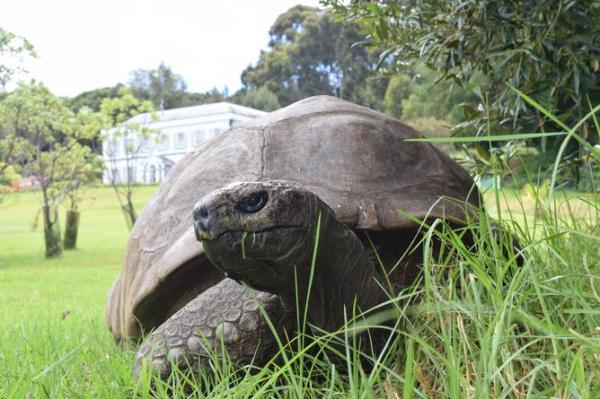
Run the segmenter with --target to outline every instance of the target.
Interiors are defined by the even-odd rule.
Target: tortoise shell
[[[302,100],[272,113],[237,126],[190,152],[179,162],[144,209],[131,232],[121,274],[114,283],[109,295],[107,316],[109,327],[117,340],[133,337],[158,325],[201,292],[220,281],[224,276],[212,266],[203,253],[202,244],[195,239],[192,224],[192,208],[199,198],[231,182],[242,181],[287,180],[299,184],[316,194],[333,209],[338,220],[356,230],[396,230],[416,228],[411,215],[419,219],[443,217],[460,221],[465,219],[465,202],[478,205],[479,198],[469,175],[445,154],[427,142],[411,142],[406,139],[423,137],[418,132],[394,118],[331,96],[318,96]]]

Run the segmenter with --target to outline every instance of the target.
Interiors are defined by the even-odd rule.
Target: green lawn
[[[24,397],[28,394],[32,397],[80,397],[97,396],[110,397],[127,396],[128,382],[119,382],[120,378],[128,378],[130,366],[130,354],[123,355],[114,345],[104,322],[105,302],[107,292],[120,269],[128,234],[127,228],[113,192],[106,188],[92,188],[87,191],[87,199],[81,206],[82,216],[77,250],[66,252],[62,258],[47,260],[43,258],[44,248],[41,223],[33,230],[36,214],[40,199],[38,193],[32,192],[7,196],[0,207],[0,398]],[[140,209],[157,187],[140,187],[136,192],[136,202]]]
[[[557,214],[550,214],[551,207],[536,210],[532,197],[522,198],[518,192],[506,190],[499,206],[505,216],[511,211],[515,230],[520,228],[526,256],[525,264],[517,270],[511,261],[500,261],[497,250],[453,254],[451,259],[428,259],[424,284],[418,288],[420,301],[408,308],[398,305],[403,334],[393,343],[397,348],[383,364],[365,372],[355,362],[344,370],[323,362],[307,371],[300,356],[282,365],[270,365],[257,374],[244,376],[232,386],[230,374],[219,376],[212,395],[224,397],[384,397],[534,397],[600,397],[600,391],[600,246],[597,203],[586,198],[559,199]],[[44,260],[42,230],[32,228],[39,203],[38,193],[21,193],[5,197],[0,207],[0,398],[78,397],[121,398],[146,395],[138,392],[130,374],[134,353],[123,351],[114,344],[104,322],[105,300],[108,289],[119,272],[128,234],[124,220],[112,191],[105,187],[87,191],[88,200],[83,204],[78,249],[54,260]],[[137,208],[141,209],[157,187],[140,187],[136,193]],[[447,261],[455,265],[450,275],[439,273],[436,268]],[[490,214],[496,215],[495,197],[491,192],[487,197]],[[563,227],[552,226],[559,220]]]

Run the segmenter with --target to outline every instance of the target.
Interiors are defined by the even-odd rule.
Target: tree
[[[222,92],[216,88],[204,93],[192,93],[187,91],[187,84],[184,78],[180,75],[174,72],[168,65],[161,63],[157,69],[138,69],[130,73],[130,78],[128,84],[134,96],[139,99],[151,101],[156,109],[169,109],[223,101],[228,98],[228,91],[226,87]]]
[[[399,74],[394,76],[389,80],[384,99],[384,108],[385,112],[399,119],[403,119],[403,102],[408,99],[412,92],[414,83],[412,79],[405,74]]]
[[[66,103],[73,112],[76,112],[85,106],[95,112],[99,112],[102,101],[106,98],[113,98],[118,97],[119,91],[124,85],[120,83],[111,87],[105,87],[92,90],[81,93],[74,97],[66,100]]]
[[[510,131],[548,127],[554,128],[543,115],[525,105],[523,99],[515,94],[506,83],[530,95],[568,124],[580,118],[588,111],[588,99],[597,104],[600,99],[600,3],[592,1],[552,0],[497,1],[475,0],[464,2],[441,2],[436,0],[383,2],[353,1],[347,6],[340,0],[325,0],[327,4],[367,30],[373,43],[382,49],[380,58],[389,60],[391,65],[401,66],[418,60],[433,69],[443,73],[445,78],[460,84],[466,83],[476,74],[481,74],[488,78],[488,85],[480,91],[481,100],[486,106],[485,113],[471,112],[476,127],[481,128],[495,122],[499,125],[512,124]],[[582,126],[582,136],[590,136],[585,131],[590,126]]]
[[[330,13],[306,6],[297,5],[278,17],[269,31],[270,36],[269,51],[262,51],[256,65],[247,67],[242,74],[242,81],[247,92],[264,88],[275,94],[280,105],[286,105],[308,96],[323,94],[333,95],[369,106],[373,100],[372,91],[381,91],[376,98],[382,99],[385,88],[368,78],[374,77],[377,65],[377,61],[364,46],[352,46],[362,39],[357,23],[341,23]]]
[[[16,35],[0,27],[0,59],[3,61],[0,64],[0,90],[4,89],[9,80],[11,80],[16,73],[23,71],[20,60],[23,56],[30,56],[35,57],[36,55],[33,45],[24,38]]]
[[[83,109],[87,109],[94,113],[99,113],[102,101],[107,98],[113,98],[118,97],[119,90],[126,86],[120,83],[114,86],[99,88],[81,93],[74,97],[65,99],[65,103],[73,112],[77,113]],[[91,139],[80,140],[80,143],[91,148],[95,153],[102,154],[102,149],[101,132],[102,126],[92,123],[98,129],[94,135],[90,135]]]
[[[451,126],[464,121],[462,107],[466,104],[477,107],[477,98],[473,93],[457,85],[453,87],[449,81],[439,81],[440,74],[421,65],[413,67],[405,67],[403,73],[397,74],[390,78],[385,94],[384,105],[384,111],[408,124],[426,136],[440,138],[451,136]],[[433,143],[437,147],[448,154],[455,149],[453,143]]]
[[[245,93],[241,97],[241,104],[245,106],[252,107],[261,110],[269,112],[279,109],[281,107],[278,99],[276,95],[266,87],[262,86],[257,89],[253,89]]]
[[[84,151],[77,140],[84,137],[81,130],[75,128],[75,116],[63,103],[41,84],[32,83],[28,85],[21,85],[0,103],[0,121],[4,137],[10,142],[15,142],[19,144],[22,157],[18,160],[23,172],[34,179],[39,185],[41,196],[41,204],[44,229],[45,253],[48,258],[62,255],[62,245],[58,214],[58,206],[64,197],[64,189],[69,183],[70,171],[75,158]]]
[[[130,73],[129,87],[130,87],[134,96],[151,101],[157,109],[169,109],[183,106],[182,101],[187,89],[187,85],[184,79],[178,74],[173,72],[171,68],[162,62],[157,69],[151,70],[139,69]]]
[[[447,80],[441,80],[441,74],[419,64],[411,67],[405,67],[403,73],[395,75],[391,78],[386,91],[384,103],[386,112],[400,119],[408,122],[420,118],[428,118],[433,117],[439,120],[444,120],[454,125],[465,121],[463,109],[466,105],[474,109],[479,103],[479,99],[474,92]],[[473,82],[481,85],[485,82],[479,76],[473,78]]]
[[[111,183],[124,215],[128,228],[132,228],[137,218],[136,212],[133,203],[133,197],[135,186],[135,165],[137,160],[146,156],[144,153],[152,143],[157,141],[160,133],[150,128],[143,123],[136,123],[129,121],[133,117],[146,112],[149,116],[146,123],[155,120],[153,104],[149,101],[136,98],[128,88],[122,88],[119,92],[119,97],[103,100],[101,107],[101,113],[106,130],[103,136],[104,148],[104,153],[108,160],[105,173]]]
[[[24,56],[30,56],[35,57],[36,55],[32,44],[25,39],[10,32],[0,27],[0,102],[8,95],[2,92],[6,85],[18,72],[24,70],[21,66],[20,59]],[[22,159],[24,148],[24,139],[6,129],[0,121],[0,181],[9,183],[11,179],[17,176],[17,171],[19,168],[18,160]],[[5,191],[0,189],[0,201]]]
[[[10,171],[11,175],[15,173],[15,169],[19,170],[23,162],[29,155],[29,149],[27,139],[21,135],[17,127],[19,127],[22,109],[15,109],[13,113],[6,110],[10,106],[3,100],[0,104],[2,112],[0,112],[0,177],[4,176],[6,172]]]
[[[101,173],[103,165],[102,158],[98,155],[94,153],[90,147],[83,145],[78,145],[72,147],[70,152],[64,156],[66,157],[64,164],[69,168],[63,172],[65,176],[63,187],[64,202],[66,203],[66,209],[65,226],[63,238],[64,249],[68,250],[76,248],[80,218],[79,205],[84,196],[85,188],[85,184],[92,182]],[[98,136],[102,123],[100,115],[91,111],[89,108],[84,107],[80,109],[74,119],[75,138],[79,140]]]
[[[229,100],[229,92],[226,86],[222,91],[215,87],[212,89],[203,93],[185,93],[181,102],[181,106],[190,106],[225,101]]]

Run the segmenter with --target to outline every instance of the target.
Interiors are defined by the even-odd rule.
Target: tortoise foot
[[[138,379],[144,369],[154,372],[163,379],[167,378],[175,366],[182,371],[200,372],[226,353],[233,363],[240,366],[252,364],[256,365],[265,364],[278,349],[272,332],[262,315],[261,308],[270,319],[279,335],[292,319],[291,315],[285,311],[282,303],[277,296],[247,288],[230,279],[226,279],[202,293],[177,312],[150,335],[140,347],[133,370],[134,377]]]

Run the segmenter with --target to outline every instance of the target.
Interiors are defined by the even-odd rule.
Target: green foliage
[[[476,107],[479,101],[476,95],[471,91],[447,81],[441,80],[442,75],[423,65],[419,65],[412,67],[404,66],[403,73],[395,75],[391,78],[386,90],[384,104],[386,112],[402,120],[414,120],[420,118],[432,117],[447,121],[453,125],[464,121],[463,107],[468,106],[472,108]],[[483,79],[479,78],[475,82],[481,83]]]
[[[227,88],[220,90],[214,86],[213,89],[203,93],[186,93],[182,103],[186,106],[190,106],[202,104],[208,104],[217,102],[226,101],[229,99],[229,94]]]
[[[489,147],[479,143],[475,143],[469,147],[462,145],[462,152],[454,157],[478,182],[479,180],[495,177],[499,183],[503,180],[511,180],[518,176],[524,159],[527,159],[529,168],[540,167],[536,163],[531,161],[539,157],[539,152],[534,148],[530,147],[526,147],[524,142],[514,142],[510,141],[499,146]],[[539,172],[539,176],[543,178],[544,174]]]
[[[9,164],[2,172],[0,175],[0,185],[9,185],[11,182],[20,177],[20,176],[15,170],[15,166],[17,165],[11,165]]]
[[[67,202],[66,205],[69,210],[78,211],[79,204],[84,197],[84,191],[82,190],[85,184],[90,184],[97,179],[104,165],[101,156],[94,153],[89,147],[81,145],[73,145],[68,154],[64,154],[63,162],[68,167],[64,172],[64,178],[62,182],[62,188],[63,194]]]
[[[89,184],[96,180],[103,169],[104,163],[102,157],[93,152],[91,148],[80,144],[82,140],[89,141],[98,136],[102,125],[102,119],[99,113],[93,112],[88,108],[84,107],[78,111],[73,121],[74,136],[78,144],[71,146],[70,151],[63,156],[62,163],[67,166],[63,173],[63,178],[59,183],[63,193],[63,201],[68,209],[63,238],[64,249],[70,250],[75,248],[78,236],[78,229],[80,217],[79,206],[85,196],[84,185]]]
[[[432,116],[427,116],[403,121],[421,133],[426,137],[431,138],[446,138],[452,136],[451,127],[450,123],[448,121],[442,120]],[[447,154],[451,154],[457,151],[456,150],[454,144],[441,142],[435,143],[434,141],[433,145]]]
[[[357,24],[337,21],[332,14],[311,7],[299,5],[291,8],[277,18],[270,30],[269,50],[261,52],[257,65],[247,67],[242,74],[242,81],[247,92],[264,87],[275,94],[280,104],[284,106],[308,96],[323,94],[334,95],[361,104],[372,105],[376,98],[381,102],[385,88],[368,78],[373,77],[376,67],[376,58],[371,55],[365,46],[352,46],[362,38]],[[370,95],[373,91],[378,92],[376,96]]]
[[[215,88],[205,93],[191,93],[187,91],[187,84],[184,78],[172,70],[168,65],[162,63],[155,69],[138,69],[131,72],[128,86],[135,97],[141,100],[148,100],[153,104],[155,109],[169,109],[222,101],[228,97],[227,90],[221,91]]]
[[[123,89],[127,88],[134,97],[141,101],[148,100],[153,104],[154,109],[168,109],[224,101],[229,97],[226,89],[222,91],[215,88],[204,93],[187,92],[187,85],[183,77],[175,72],[167,65],[161,63],[157,69],[138,69],[131,72],[129,81],[127,86],[120,83],[114,86],[101,88],[81,93],[65,101],[74,112],[85,106],[95,112],[100,112],[103,99],[113,99],[119,97]]]
[[[130,87],[134,96],[138,98],[151,101],[157,109],[169,109],[184,106],[184,97],[186,93],[187,85],[184,79],[178,74],[173,72],[171,68],[162,62],[157,69],[148,70],[140,69],[134,71],[130,73],[129,87]]]
[[[75,141],[76,133],[73,128],[74,116],[66,107],[41,84],[21,85],[0,103],[0,124],[2,131],[2,143],[3,153],[11,156],[5,156],[5,164],[22,166],[28,175],[38,176],[41,180],[41,186],[53,191],[55,181],[62,180],[62,170],[66,167],[65,156],[79,144]],[[59,194],[47,192],[51,199],[58,199]]]
[[[86,194],[85,185],[97,180],[103,168],[104,164],[102,157],[92,151],[90,147],[81,144],[82,141],[88,142],[98,138],[102,125],[102,119],[98,113],[92,112],[89,108],[83,107],[77,113],[73,121],[74,135],[78,144],[71,147],[70,151],[64,155],[63,161],[67,168],[64,172],[64,176],[60,184],[63,194],[63,202],[67,209],[67,215],[63,237],[63,245],[66,250],[75,249],[78,236],[78,230],[80,217],[79,206]]]
[[[240,101],[242,105],[250,107],[269,112],[273,111],[281,107],[278,99],[276,95],[264,86],[254,89],[253,89],[243,94]]]
[[[44,224],[45,252],[47,257],[53,257],[61,255],[62,251],[58,221],[56,217],[56,208],[60,200],[60,191],[55,183],[63,177],[62,172],[66,166],[63,157],[74,143],[70,138],[69,124],[70,113],[57,98],[41,85],[23,85],[4,99],[0,105],[0,122],[2,126],[2,140],[5,153],[13,154],[5,159],[5,165],[18,163],[23,164],[27,174],[35,177],[40,183],[42,195],[42,212]],[[16,152],[9,149],[16,143],[21,148]],[[20,154],[19,160],[14,158],[16,153]]]
[[[66,100],[66,103],[73,112],[75,112],[84,107],[88,108],[95,112],[99,112],[102,101],[106,98],[114,98],[119,95],[119,91],[123,85],[118,83],[117,86],[100,88],[81,93],[74,97]]]
[[[150,113],[154,111],[154,106],[151,101],[141,100],[134,96],[131,90],[126,87],[121,87],[118,91],[118,96],[114,98],[105,98],[101,103],[100,111],[105,123],[107,127],[119,129],[119,133],[125,134],[128,130],[137,129],[142,129],[141,124],[133,124],[123,125],[124,122],[142,113]],[[150,117],[148,121],[154,120]]]
[[[390,79],[385,93],[384,102],[384,108],[385,112],[401,120],[403,119],[403,102],[408,99],[412,92],[412,87],[414,84],[412,80],[409,76],[402,74],[394,76]]]
[[[0,89],[3,89],[10,79],[17,73],[23,70],[20,64],[20,59],[24,56],[28,56],[35,57],[36,55],[33,45],[24,38],[16,35],[15,34],[0,27]]]
[[[21,85],[0,103],[0,152],[3,156],[0,167],[5,169],[9,166],[21,169],[23,175],[31,176],[39,182],[42,204],[41,204],[46,242],[46,255],[50,257],[60,255],[62,251],[60,243],[60,233],[57,216],[57,206],[68,196],[72,196],[87,179],[84,177],[98,172],[100,165],[98,158],[89,148],[80,144],[80,140],[91,140],[100,127],[99,119],[87,109],[82,109],[76,116],[56,97],[41,84],[34,83],[29,85]]]
[[[14,120],[15,114],[6,110],[10,109],[10,105],[5,101],[0,102],[0,176],[9,176],[15,174],[22,169],[22,162],[30,156],[27,138],[22,135],[15,129]]]
[[[75,112],[81,108],[86,107],[95,112],[100,112],[103,99],[113,99],[121,96],[123,89],[127,88],[134,97],[141,101],[147,100],[153,104],[153,109],[168,109],[224,101],[228,98],[227,90],[220,91],[216,88],[204,93],[192,93],[187,91],[187,85],[184,78],[172,70],[168,65],[161,63],[157,69],[138,69],[131,72],[129,81],[127,86],[120,83],[114,86],[101,88],[83,92],[72,98],[66,100],[67,105]]]
[[[345,7],[341,0],[331,0],[325,2],[364,26],[375,44],[382,48],[381,58],[403,66],[408,62],[419,60],[435,70],[441,71],[447,79],[460,83],[466,83],[476,74],[480,73],[489,78],[489,86],[480,91],[481,100],[488,106],[485,113],[470,115],[476,126],[513,122],[513,127],[530,130],[547,124],[547,120],[506,86],[506,82],[530,94],[551,112],[568,122],[579,119],[586,113],[588,97],[594,103],[600,101],[599,77],[600,63],[600,3],[592,1],[577,1],[531,0],[516,2],[508,0],[492,2],[483,0],[440,2],[435,0],[386,2],[356,1]]]

